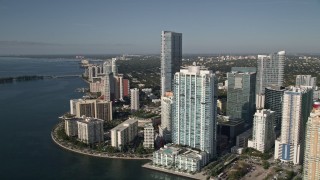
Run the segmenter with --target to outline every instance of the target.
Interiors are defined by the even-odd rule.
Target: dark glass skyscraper
[[[164,96],[166,91],[172,91],[172,83],[173,77],[176,72],[179,72],[181,64],[182,58],[182,33],[177,33],[169,31],[162,31],[161,38],[161,96]]]
[[[248,67],[233,67],[231,72],[227,74],[228,81],[227,104],[227,115],[233,118],[240,118],[244,120],[249,126],[251,126],[255,109],[255,94],[256,72],[256,68]]]
[[[264,105],[265,109],[269,109],[273,111],[275,111],[275,120],[274,124],[278,130],[279,129],[281,128],[282,110],[283,96],[285,89],[284,87],[274,86],[270,87],[265,88],[265,101]]]

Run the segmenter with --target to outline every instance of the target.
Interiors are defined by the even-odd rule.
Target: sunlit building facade
[[[216,77],[210,70],[202,69],[198,66],[190,66],[186,69],[182,69],[174,75],[174,92],[172,118],[172,143],[177,144],[185,145],[207,152],[213,158],[216,154],[216,115],[217,117],[216,107],[217,97],[216,99],[217,87]]]

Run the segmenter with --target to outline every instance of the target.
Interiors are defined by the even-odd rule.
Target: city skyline
[[[261,1],[247,0],[239,2],[226,1],[222,2],[203,1],[199,3],[191,1],[155,1],[151,2],[143,0],[133,2],[127,1],[90,2],[80,1],[44,1],[34,0],[25,2],[2,0],[0,4],[0,20],[2,24],[2,29],[0,35],[0,55],[41,54],[160,54],[159,38],[161,31],[165,30],[183,33],[185,37],[183,43],[184,53],[203,53],[207,54],[224,53],[259,53],[263,54],[280,50],[285,50],[289,53],[319,53],[320,48],[319,35],[320,25],[316,23],[319,18],[320,0],[302,1]]]

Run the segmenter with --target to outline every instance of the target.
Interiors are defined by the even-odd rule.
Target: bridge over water
[[[65,78],[78,77],[82,77],[82,75],[77,74],[73,74],[71,75],[57,75],[45,76],[48,78]]]
[[[0,77],[0,84],[9,83],[24,81],[39,80],[45,79],[62,78],[74,78],[76,77],[80,78],[83,76],[80,74],[68,74],[66,75],[28,75],[12,77]]]

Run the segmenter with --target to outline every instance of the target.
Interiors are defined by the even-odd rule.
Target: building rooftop
[[[125,121],[113,128],[112,130],[115,130],[120,131],[127,128],[129,125],[133,124],[139,120],[136,119],[129,119]]]
[[[212,74],[212,71],[207,69],[208,68],[200,67],[202,66],[197,66],[193,65],[193,66],[184,67],[183,69],[180,69],[180,73],[187,74],[194,74],[199,75]],[[178,71],[177,73],[179,73]]]
[[[104,122],[104,120],[90,117],[83,116],[80,118],[78,118],[78,122],[84,123],[87,124],[98,122]]]
[[[249,129],[242,133],[237,136],[241,137],[248,137],[252,135],[252,128]]]
[[[162,154],[171,155],[169,156],[175,155],[179,155],[183,157],[195,159],[199,159],[200,160],[202,155],[206,154],[207,153],[199,150],[197,150],[187,147],[182,147],[178,145],[173,144],[171,143],[172,144],[167,144],[162,148],[160,148],[157,152]]]
[[[232,117],[219,115],[218,114],[217,119],[218,124],[223,125],[230,126],[234,126],[238,125],[245,122],[243,121],[245,120],[243,120],[239,118],[230,118]]]
[[[233,72],[233,71],[245,73],[256,73],[256,67],[232,67],[231,71]]]
[[[154,128],[153,125],[153,123],[147,123],[143,126],[146,128]]]
[[[308,92],[309,89],[311,89],[311,86],[307,86],[299,87],[290,86],[284,93],[287,94],[299,94]]]
[[[268,89],[280,91],[285,91],[286,89],[286,88],[281,86],[275,85],[271,86],[265,88]]]

